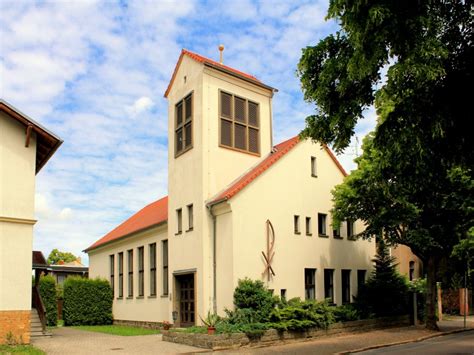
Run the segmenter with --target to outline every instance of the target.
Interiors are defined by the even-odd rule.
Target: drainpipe
[[[216,273],[217,275],[216,268],[217,267],[216,260],[216,217],[213,213],[212,210],[212,206],[207,206],[212,219],[213,229],[212,236],[213,234],[213,242],[212,240],[213,248],[213,253],[212,251],[213,257],[213,263],[212,261],[213,267],[213,311],[216,315],[217,311],[217,300],[216,302],[217,294],[217,286]]]

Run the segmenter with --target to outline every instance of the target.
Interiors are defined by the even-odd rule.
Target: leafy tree
[[[368,315],[374,314],[377,316],[389,316],[405,314],[408,312],[408,285],[405,278],[398,273],[396,269],[395,258],[390,255],[386,244],[383,239],[379,239],[377,246],[377,253],[374,259],[375,266],[371,276],[364,285],[360,288],[356,301],[356,306],[363,314]]]
[[[426,327],[436,329],[435,303],[436,295],[436,267],[441,257],[450,255],[453,246],[463,239],[472,223],[472,177],[473,155],[471,132],[466,114],[470,111],[470,91],[465,89],[472,84],[473,32],[473,18],[470,13],[470,2],[456,0],[448,2],[412,1],[363,1],[331,0],[327,18],[335,19],[341,27],[338,32],[323,39],[316,46],[304,48],[298,70],[306,100],[318,104],[315,114],[308,117],[302,136],[333,146],[338,153],[347,147],[354,132],[355,125],[367,107],[374,104],[378,115],[377,129],[365,140],[363,156],[358,159],[358,167],[334,193],[336,219],[362,219],[368,226],[362,237],[384,234],[390,244],[406,244],[424,261],[427,271]],[[386,82],[380,82],[382,69],[387,69]]]
[[[78,258],[75,255],[69,252],[62,252],[55,248],[50,253],[48,257],[47,262],[50,264],[57,264],[60,262],[58,261],[70,262],[74,261]]]
[[[251,314],[248,314],[252,320],[258,322],[267,321],[276,304],[277,300],[265,286],[261,280],[252,280],[248,278],[238,280],[238,285],[234,291],[233,298],[234,303],[237,313],[240,310]]]

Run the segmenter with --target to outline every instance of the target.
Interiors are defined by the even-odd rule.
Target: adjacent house
[[[359,286],[370,273],[375,250],[375,241],[356,240],[353,236],[364,227],[359,221],[347,221],[338,228],[333,227],[330,213],[333,186],[342,182],[346,173],[328,147],[294,137],[275,145],[273,141],[272,100],[277,90],[250,75],[183,49],[165,94],[168,101],[168,195],[149,204],[86,249],[89,256],[90,277],[107,277],[114,290],[113,314],[116,321],[151,323],[169,320],[180,326],[194,325],[210,310],[222,314],[224,309],[232,307],[233,292],[238,280],[246,277],[262,280],[275,294],[285,298],[330,299],[335,305],[351,302]]]
[[[53,264],[49,265],[47,269],[48,273],[54,277],[57,284],[62,286],[67,277],[71,276],[88,277],[88,267],[82,264],[80,257],[75,260],[70,262],[59,261],[57,264]]]
[[[14,337],[18,341],[29,342],[30,334],[30,323],[32,296],[32,261],[33,227],[36,222],[34,214],[35,177],[61,144],[62,140],[11,105],[0,99],[0,344],[5,342],[7,337]]]

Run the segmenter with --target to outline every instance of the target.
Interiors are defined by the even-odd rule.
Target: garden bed
[[[337,323],[330,325],[328,329],[311,328],[305,331],[279,331],[272,329],[264,331],[262,336],[253,338],[249,338],[245,333],[239,333],[211,335],[171,330],[167,331],[163,330],[163,340],[165,341],[177,343],[214,350],[218,350],[243,347],[248,346],[252,347],[297,341],[301,341],[324,336],[338,334],[347,334],[385,328],[397,327],[410,325],[410,317],[408,316],[390,317],[353,321],[342,323]]]

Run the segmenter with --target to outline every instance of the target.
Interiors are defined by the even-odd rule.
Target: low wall
[[[113,322],[114,325],[120,325],[137,327],[149,329],[162,329],[163,327],[162,323],[160,322],[152,322],[142,321],[124,320],[120,320],[114,319]]]
[[[306,331],[285,331],[279,332],[275,330],[267,330],[261,337],[253,339],[248,337],[243,333],[223,334],[213,335],[190,333],[180,332],[171,330],[167,331],[163,330],[163,340],[166,341],[215,350],[219,350],[247,346],[255,346],[270,345],[298,341],[303,341],[329,335],[349,333],[362,332],[370,330],[404,326],[410,325],[410,319],[408,315],[406,316],[372,319],[333,324],[327,330],[321,329],[310,329]]]

